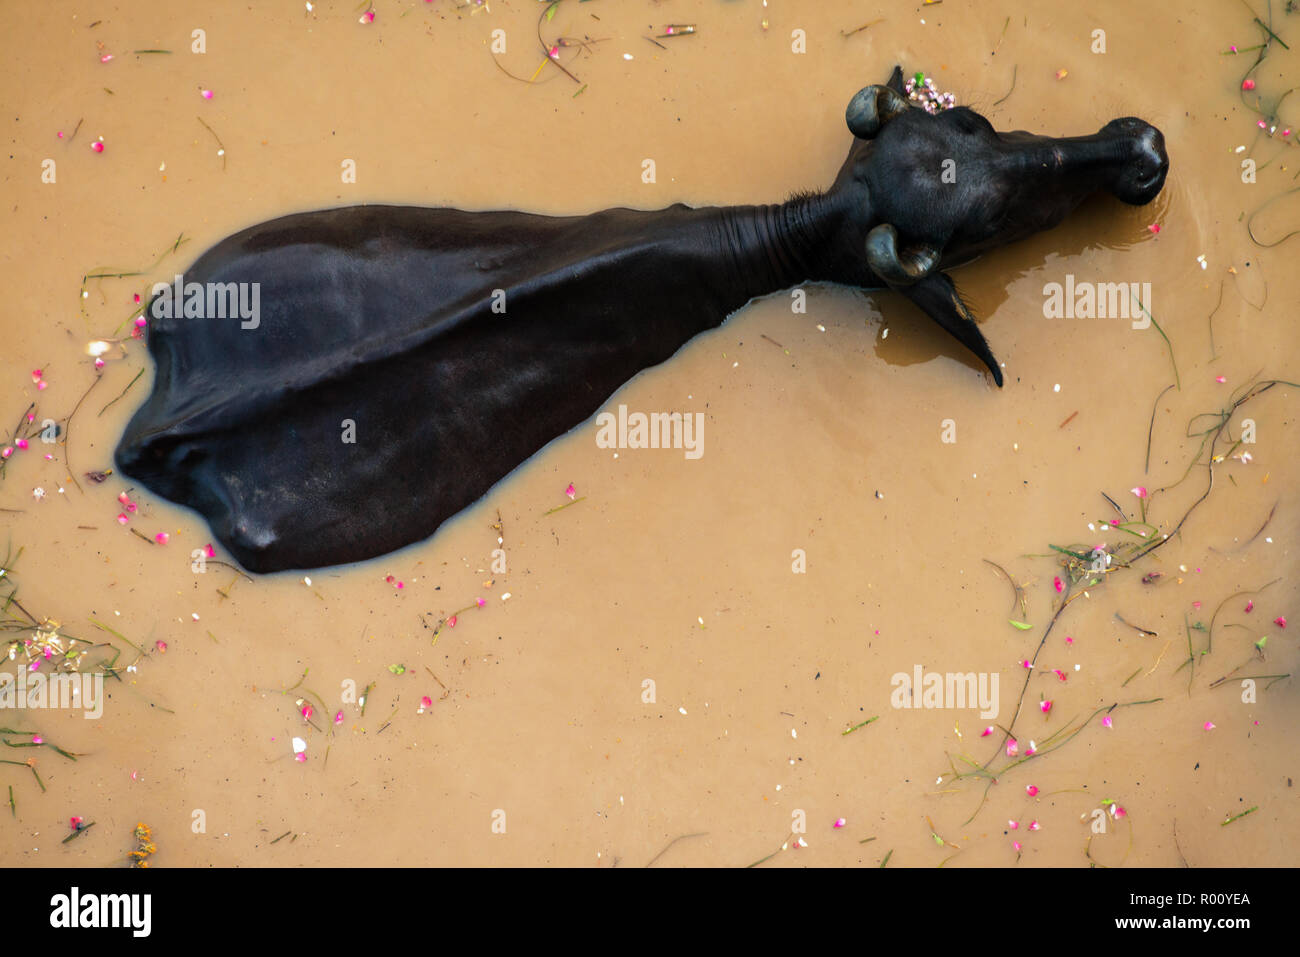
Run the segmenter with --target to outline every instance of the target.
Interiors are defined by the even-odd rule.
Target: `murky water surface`
[[[1240,84],[1262,34],[1238,4],[958,4],[870,9],[853,2],[562,2],[541,31],[574,78],[543,62],[535,3],[380,2],[365,26],[353,6],[322,1],[312,13],[285,4],[49,3],[10,8],[0,45],[5,80],[0,407],[6,440],[25,409],[61,424],[67,441],[16,451],[4,466],[0,512],[18,596],[7,623],[54,619],[60,634],[110,642],[123,652],[99,721],[68,710],[3,711],[8,744],[41,739],[81,755],[74,764],[47,746],[6,754],[36,767],[0,764],[0,863],[15,865],[123,862],[137,820],[153,827],[157,865],[538,864],[609,866],[659,865],[746,865],[787,846],[765,865],[1012,865],[1274,865],[1297,859],[1296,695],[1296,672],[1299,389],[1278,385],[1241,407],[1217,442],[1213,489],[1165,546],[1093,587],[1079,580],[1040,651],[1070,559],[1048,547],[1133,546],[1139,535],[1100,524],[1140,514],[1145,486],[1149,535],[1171,533],[1208,484],[1198,436],[1252,379],[1299,379],[1297,238],[1264,250],[1247,235],[1246,216],[1295,185],[1297,102],[1285,102],[1273,136],[1256,126],[1297,75],[1300,17],[1274,8],[1276,43],[1244,95]],[[811,285],[803,315],[784,293],[753,304],[619,391],[606,410],[704,412],[704,452],[598,448],[594,421],[554,443],[428,542],[360,566],[245,580],[218,554],[197,574],[189,556],[212,539],[201,520],[114,475],[93,485],[153,376],[141,341],[112,349],[98,381],[86,343],[126,335],[140,294],[234,230],[286,213],[365,201],[574,214],[606,208],[770,202],[830,182],[846,151],[845,102],[901,62],[1004,128],[1074,136],[1134,114],[1164,131],[1173,168],[1163,195],[1145,209],[1099,198],[1060,227],[954,273],[1008,375],[1001,391],[911,306],[892,294]],[[1147,282],[1162,336],[1122,318],[1044,318],[1045,284]],[[993,717],[945,696],[900,709],[896,674],[996,677]],[[1264,243],[1297,226],[1300,203],[1291,193],[1253,221]],[[696,34],[649,41],[669,24],[696,24]],[[72,815],[97,827],[63,845]],[[1013,722],[1018,755],[1006,757],[1003,730]],[[991,561],[1024,586],[1024,607]],[[119,524],[124,490],[140,509]]]

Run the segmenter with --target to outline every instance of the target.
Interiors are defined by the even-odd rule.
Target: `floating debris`
[[[134,836],[137,842],[137,848],[128,854],[131,866],[138,868],[149,868],[148,858],[154,854],[157,849],[153,842],[151,829],[143,822],[137,824],[134,830]]]
[[[872,723],[879,719],[879,714],[848,728],[842,732],[842,736],[850,734],[863,727]]]
[[[1226,826],[1255,811],[1258,810],[1258,806],[1253,806],[1238,814],[1228,818],[1221,823],[1221,826]]]
[[[95,822],[86,823],[80,816],[75,816],[70,819],[69,824],[72,831],[69,835],[64,838],[61,843],[65,844],[77,838],[94,826]]]
[[[851,30],[845,31],[841,30],[841,36],[847,38],[855,35],[883,21],[883,18],[878,18]]]
[[[942,92],[935,87],[931,78],[926,77],[922,72],[918,72],[904,83],[904,90],[909,100],[930,114],[935,114],[941,110],[953,109],[956,105],[955,94]]]

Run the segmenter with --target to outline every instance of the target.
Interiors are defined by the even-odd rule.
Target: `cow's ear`
[[[896,65],[887,82],[886,86],[892,89],[900,95],[905,95],[904,80],[901,65]]]
[[[905,97],[887,86],[871,85],[860,90],[851,100],[846,110],[846,122],[851,132],[857,137],[863,139],[872,139],[885,124],[908,109],[909,105]]]
[[[891,224],[883,223],[872,229],[868,235],[865,245],[867,264],[872,272],[893,289],[910,286],[925,278],[937,269],[941,258],[941,251],[933,246],[921,245],[902,250],[898,249],[898,237],[896,229]]]
[[[962,301],[951,279],[943,272],[935,271],[922,280],[899,291],[979,359],[991,373],[998,388],[1004,385],[1003,373],[987,342],[970,311]]]

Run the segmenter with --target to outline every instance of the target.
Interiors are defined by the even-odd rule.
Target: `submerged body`
[[[116,454],[121,470],[166,497],[197,509],[243,567],[262,572],[340,564],[380,555],[427,537],[548,442],[586,420],[624,383],[755,298],[814,279],[900,291],[980,357],[1001,385],[997,363],[943,270],[985,250],[1055,224],[1090,193],[1107,188],[1129,202],[1146,202],[1160,190],[1167,167],[1159,132],[1138,120],[1117,120],[1093,136],[1064,140],[994,132],[983,118],[967,110],[933,116],[906,106],[897,69],[888,86],[867,87],[851,103],[847,119],[856,139],[832,189],[772,206],[614,210],[578,217],[383,206],[352,207],[288,216],[236,233],[204,254],[184,276],[184,282],[255,287],[259,314],[252,320],[160,316],[151,302],[148,346],[158,368],[153,392],[131,421]],[[956,179],[943,179],[943,159],[956,156]]]
[[[718,209],[610,210],[585,217],[557,218],[513,213],[367,205],[286,217],[237,233],[209,251],[184,275],[185,283],[259,283],[260,314],[253,329],[234,318],[150,318],[149,347],[157,368],[154,390],[129,427],[117,455],[122,470],[172,500],[197,508],[243,567],[256,571],[318,567],[371,557],[426,537],[544,445],[593,415],[617,388],[759,294],[795,283],[754,260],[723,267],[716,255],[734,218]]]

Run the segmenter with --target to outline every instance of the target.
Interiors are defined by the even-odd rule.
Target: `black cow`
[[[425,538],[554,438],[585,421],[635,373],[659,363],[754,298],[813,280],[897,290],[979,357],[1001,386],[1000,367],[944,269],[1058,223],[1089,194],[1108,190],[1127,203],[1144,204],[1159,194],[1169,166],[1160,131],[1136,118],[1116,119],[1091,136],[1063,138],[996,132],[983,116],[962,107],[932,114],[908,104],[897,67],[887,86],[871,85],[855,95],[845,115],[855,141],[831,189],[777,205],[606,211],[575,217],[386,206],[357,206],[287,216],[238,232],[204,253],[183,278],[206,289],[255,288],[256,317],[194,318],[175,297],[155,296],[149,308],[148,346],[158,369],[152,394],[131,420],[116,453],[120,469],[163,496],[198,510],[242,566],[257,573],[340,564],[377,556]]]

